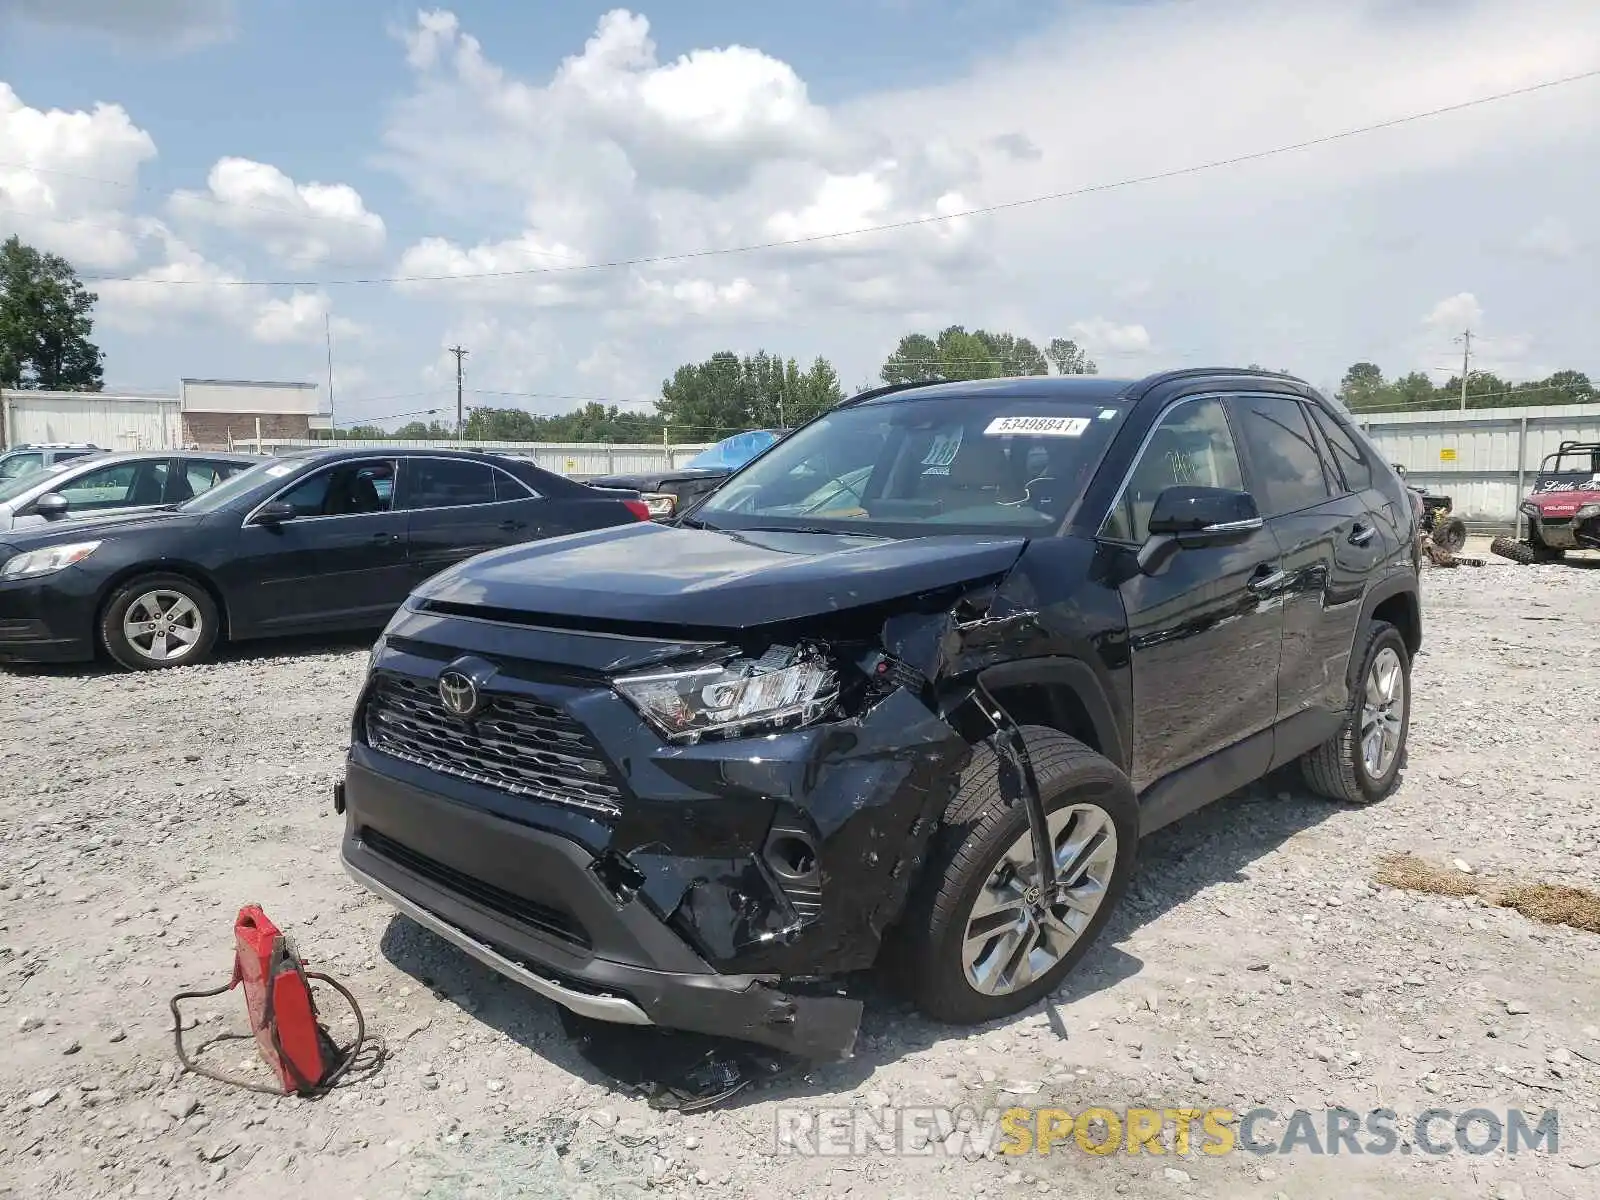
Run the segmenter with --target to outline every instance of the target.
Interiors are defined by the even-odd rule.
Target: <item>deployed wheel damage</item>
[[[1303,382],[1261,372],[1191,370],[1136,380],[1060,377],[899,386],[857,396],[790,434],[677,519],[589,532],[483,555],[437,576],[414,593],[374,648],[335,805],[345,818],[344,864],[356,880],[463,950],[587,1021],[699,1031],[816,1059],[850,1054],[862,1008],[850,980],[881,962],[928,1016],[957,1023],[1003,1018],[1049,994],[1092,947],[1131,877],[1142,836],[1302,755],[1319,791],[1367,803],[1395,787],[1404,762],[1411,658],[1420,644],[1418,518],[1402,481],[1338,412]]]

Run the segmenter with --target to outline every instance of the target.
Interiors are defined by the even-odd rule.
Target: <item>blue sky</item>
[[[1107,370],[1129,373],[1192,362],[1266,362],[1330,385],[1351,360],[1446,375],[1461,325],[1481,332],[1485,365],[1522,378],[1570,366],[1600,374],[1592,346],[1600,261],[1592,197],[1600,192],[1600,79],[1241,167],[1063,201],[770,252],[617,269],[477,279],[458,276],[586,264],[835,233],[1094,185],[1264,149],[1600,67],[1600,12],[1586,0],[1378,0],[1286,6],[1258,0],[1045,4],[1008,0],[817,0],[804,6],[664,1],[635,8],[466,2],[429,10],[401,4],[147,0],[0,0],[0,229],[70,256],[97,285],[109,386],[173,388],[181,376],[324,379],[324,317],[332,323],[341,422],[453,401],[451,343],[467,344],[473,402],[561,411],[577,396],[646,404],[675,365],[722,348],[833,358],[849,384],[866,383],[901,333],[955,323],[1080,340]],[[419,276],[424,282],[359,286],[349,280]]]

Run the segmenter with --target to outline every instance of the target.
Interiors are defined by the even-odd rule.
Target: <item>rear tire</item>
[[[978,749],[930,847],[929,860],[907,907],[894,957],[918,1009],[935,1020],[965,1025],[994,1020],[1022,1011],[1056,989],[1097,938],[1133,874],[1138,835],[1138,807],[1131,784],[1120,769],[1079,741],[1052,729],[1030,726],[1023,730],[1050,824],[1069,902],[1045,906],[1027,880],[1033,875],[1030,826],[1023,802],[1007,803],[1000,791],[996,754],[988,744]]]
[[[154,572],[126,582],[111,597],[102,612],[99,628],[100,641],[109,656],[125,669],[135,671],[155,670],[206,662],[216,642],[220,626],[218,608],[207,590],[189,577]]]
[[[1410,659],[1404,639],[1394,626],[1384,621],[1369,621],[1354,657],[1357,668],[1352,674],[1350,704],[1343,727],[1335,737],[1300,758],[1303,778],[1312,791],[1327,798],[1353,804],[1370,804],[1385,798],[1394,788],[1405,760],[1409,727]]]

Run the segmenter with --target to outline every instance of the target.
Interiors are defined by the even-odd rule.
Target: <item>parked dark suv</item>
[[[886,957],[921,1009],[937,1019],[970,1023],[1017,1012],[1053,989],[1092,943],[1130,877],[1140,837],[1296,759],[1313,790],[1347,802],[1377,801],[1393,788],[1405,757],[1411,661],[1420,644],[1416,515],[1403,483],[1345,416],[1303,383],[1281,375],[1212,369],[1126,379],[1043,377],[888,388],[846,400],[734,474],[686,519],[599,530],[484,555],[419,587],[375,646],[335,807],[347,816],[342,858],[357,881],[490,966],[587,1017],[726,1034],[820,1058],[850,1052],[861,1008],[842,980]]]

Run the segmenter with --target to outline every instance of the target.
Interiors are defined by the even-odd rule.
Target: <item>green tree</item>
[[[84,288],[68,260],[24,245],[15,234],[0,245],[0,386],[21,389],[100,391],[103,386],[102,351],[89,339],[93,326],[92,309],[98,297]]]
[[[808,369],[801,370],[795,359],[785,359],[762,351],[741,358],[730,351],[721,351],[701,363],[683,364],[663,384],[656,411],[676,441],[713,441],[747,429],[767,427],[793,427],[834,405],[843,397],[836,369],[825,358],[816,358]]]
[[[1352,411],[1371,408],[1381,404],[1386,384],[1382,371],[1376,364],[1368,362],[1357,362],[1349,368],[1341,381],[1337,397]]]
[[[1098,367],[1074,341],[1056,337],[1050,342],[1046,354],[1055,367],[1058,374],[1067,375],[1089,375],[1098,374]]]
[[[933,337],[920,333],[906,334],[886,360],[879,375],[886,384],[943,380],[954,381],[1012,376],[1049,374],[1052,361],[1061,374],[1095,374],[1098,368],[1070,340],[1055,338],[1045,353],[1031,340],[1008,332],[970,331],[954,324]]]

